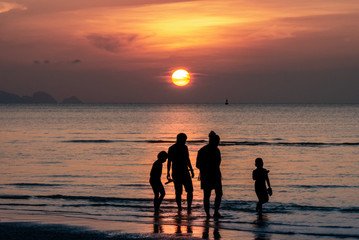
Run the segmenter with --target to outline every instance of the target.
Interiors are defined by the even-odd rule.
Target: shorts
[[[256,194],[258,198],[259,202],[264,203],[268,202],[269,199],[267,190],[264,188],[258,188],[260,189],[255,189]]]
[[[160,193],[164,194],[165,192],[164,186],[163,185],[161,181],[151,181],[150,179],[150,183],[154,193],[157,194],[155,193]]]
[[[182,178],[174,178],[173,177],[174,183],[176,194],[182,194],[183,190],[182,185],[184,186],[186,193],[193,192],[193,187],[192,180],[189,174],[185,174]]]
[[[220,178],[215,181],[211,180],[213,179],[209,180],[201,179],[201,189],[211,190],[214,189],[222,189],[222,181]]]

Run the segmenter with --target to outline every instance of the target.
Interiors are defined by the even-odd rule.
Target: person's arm
[[[188,166],[191,172],[192,178],[194,178],[194,171],[191,164],[189,157],[188,159]]]
[[[267,191],[270,197],[271,195],[272,197],[272,191],[269,179],[268,174],[269,170],[266,175],[266,180],[268,188]]]
[[[191,172],[192,178],[194,178],[194,172],[192,167],[191,162],[189,158],[188,147],[187,149],[187,164]]]
[[[201,168],[201,150],[199,150],[197,155],[196,164],[196,168],[199,169]]]
[[[256,173],[256,172],[257,171],[253,170],[252,175],[252,179],[255,180],[256,180],[256,176],[257,178]]]
[[[266,181],[269,189],[270,187],[271,189],[270,181],[268,176],[268,172],[266,175]]]
[[[170,151],[168,151],[168,155],[167,166],[167,179],[170,180],[171,179],[170,174],[170,170],[171,166],[172,158],[170,155]]]
[[[218,152],[219,162],[219,167],[221,163],[221,153],[219,149],[217,147]]]
[[[150,178],[152,178],[154,174],[153,171],[154,173],[154,167],[153,164],[150,172]]]

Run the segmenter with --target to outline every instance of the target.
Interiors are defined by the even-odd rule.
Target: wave
[[[65,186],[62,184],[54,184],[38,183],[13,183],[9,184],[5,184],[9,186],[26,187],[50,187]]]
[[[165,198],[161,208],[166,213],[159,217],[161,220],[153,220],[152,214],[153,208],[152,204],[153,198],[128,198],[93,196],[78,196],[55,194],[57,195],[0,195],[0,199],[10,199],[9,203],[1,202],[0,209],[9,210],[14,210],[17,214],[22,211],[29,215],[52,214],[70,217],[108,221],[128,221],[132,223],[152,224],[156,221],[175,226],[179,222],[172,222],[172,215],[177,214],[175,200]],[[225,216],[220,222],[220,231],[228,230],[239,231],[249,231],[259,236],[263,234],[263,239],[274,233],[273,238],[278,238],[278,234],[290,238],[293,234],[299,238],[302,236],[310,236],[340,238],[357,238],[359,237],[355,223],[347,223],[336,226],[331,221],[326,225],[319,224],[317,225],[310,222],[302,221],[287,221],[281,217],[277,217],[273,214],[274,220],[266,219],[266,215],[263,219],[253,221],[256,201],[229,200],[223,199],[221,207]],[[266,213],[293,214],[298,214],[304,216],[308,215],[306,211],[315,212],[313,216],[321,216],[336,211],[345,214],[349,213],[355,215],[347,217],[354,219],[359,212],[359,207],[333,207],[300,205],[291,203],[272,202],[266,205]],[[188,222],[186,216],[182,222],[183,226],[203,227],[202,222],[197,220],[205,216],[204,215],[195,215]],[[195,212],[203,211],[202,199],[193,201]],[[238,212],[248,212],[251,218],[242,217],[238,217]],[[267,223],[270,227],[260,226]],[[10,201],[12,200],[25,199],[22,201]],[[46,201],[36,202],[37,199]],[[124,208],[123,213],[119,208]],[[213,227],[212,222],[208,226]]]
[[[320,142],[287,142],[277,141],[273,142],[261,141],[221,141],[220,146],[235,146],[239,145],[240,146],[283,146],[306,147],[314,147],[337,146],[359,146],[359,142],[344,142],[340,143]],[[162,143],[167,143],[172,144],[176,141],[168,140],[116,140],[94,139],[79,139],[77,140],[66,140],[60,142],[69,143],[155,143],[153,144]],[[191,144],[206,143],[206,140],[190,140],[186,143]],[[282,139],[277,139],[280,140]]]
[[[74,201],[83,201],[79,204],[71,203],[72,206],[124,206],[131,207],[133,203],[137,203],[132,207],[139,206],[143,207],[145,206],[152,205],[154,199],[150,198],[129,198],[113,197],[91,196],[76,196],[56,194],[58,195],[33,195],[35,196],[27,195],[0,195],[0,199],[21,200],[38,199]],[[320,211],[329,212],[336,211],[348,213],[359,213],[359,207],[339,207],[317,206],[300,205],[292,203],[272,202],[265,207],[268,212],[281,212],[279,213],[294,211]],[[228,200],[222,200],[221,209],[229,211],[233,211],[254,212],[256,201]],[[164,203],[171,204],[175,203],[175,199],[164,199]],[[202,206],[202,200],[194,201],[194,207]],[[87,200],[88,204],[82,202]]]
[[[123,201],[129,202],[133,201],[138,202],[144,202],[153,201],[152,199],[142,198],[127,198],[109,197],[89,196],[78,196],[60,195],[39,195],[34,197],[38,198],[49,199],[54,199],[73,200],[84,200],[92,202],[125,202]]]
[[[0,199],[10,199],[14,200],[21,199],[30,199],[31,197],[32,196],[24,195],[0,195]]]
[[[240,145],[249,146],[288,146],[307,147],[311,147],[330,146],[359,146],[359,142],[352,142],[334,143],[314,142],[266,142],[246,141],[222,141],[219,145],[226,146]]]
[[[34,207],[46,207],[50,205],[48,204],[34,204],[18,203],[9,203],[3,204],[5,203],[0,203],[0,206],[19,206]]]
[[[96,139],[79,139],[75,140],[65,140],[60,142],[69,143],[122,143],[145,143],[174,143],[177,141],[169,140],[114,140]],[[205,140],[188,140],[187,143],[204,143],[207,141]]]
[[[118,184],[117,186],[121,187],[125,187],[138,188],[144,188],[144,187],[148,188],[148,184]]]
[[[69,225],[55,224],[46,224],[35,222],[2,222],[0,225],[1,232],[12,239],[23,239],[25,232],[29,239],[46,239],[46,236],[59,236],[58,239],[66,239],[70,240],[75,239],[93,239],[104,240],[127,239],[201,239],[192,234],[172,234],[172,232],[166,233],[128,233],[121,231],[106,231],[94,230],[91,228],[87,228]],[[249,228],[244,225],[237,226],[225,225],[216,229],[219,233],[223,231],[230,230],[239,232],[238,236],[241,236],[240,232],[245,232],[255,234],[255,239],[263,239],[278,238],[289,239],[296,235],[296,239],[311,237],[309,238],[319,239],[325,237],[345,239],[359,238],[359,234],[355,232],[351,233],[342,232],[313,232],[309,229],[292,229],[294,230],[285,229],[255,228],[257,229]],[[195,223],[189,223],[186,227],[191,228],[195,226],[202,230],[203,226]],[[157,226],[159,229],[162,225],[158,223],[153,227]],[[143,223],[137,220],[131,223]],[[155,224],[151,221],[146,223],[151,224]],[[175,228],[176,224],[172,226]]]
[[[66,140],[61,142],[70,143],[106,143],[119,142],[114,140],[108,140],[99,139],[95,140]]]
[[[65,239],[70,240],[91,239],[104,240],[127,239],[163,239],[159,237],[157,238],[150,235],[152,234],[140,233],[125,233],[117,231],[105,231],[93,230],[89,228],[60,224],[48,224],[28,222],[0,222],[0,230],[2,234],[5,238],[0,239]],[[26,238],[23,237],[25,232]]]
[[[329,212],[333,212],[338,211],[336,212],[351,213],[359,213],[359,207],[339,207],[317,206],[300,205],[293,203],[288,203],[272,202],[266,205],[266,211],[272,213],[289,213],[295,211],[306,211]],[[249,201],[231,200],[222,201],[221,209],[229,211],[242,212],[255,212],[255,206],[257,202],[255,201]]]
[[[325,188],[359,188],[359,186],[355,186],[341,185],[290,185],[287,187],[296,188],[303,188],[308,189]]]

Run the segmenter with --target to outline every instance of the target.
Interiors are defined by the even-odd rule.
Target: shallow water
[[[251,234],[254,238],[271,239],[282,239],[295,238],[299,239],[334,238],[359,238],[359,166],[358,161],[359,147],[359,105],[235,105],[205,104],[171,105],[141,104],[123,104],[119,105],[0,105],[0,212],[16,216],[25,216],[30,221],[46,214],[74,219],[141,224],[140,232],[159,232],[188,235],[200,238],[207,228],[219,230],[229,238]],[[159,218],[154,218],[152,211],[152,190],[148,182],[150,168],[159,151],[166,150],[175,140],[176,134],[183,131],[187,134],[191,161],[194,166],[197,152],[206,143],[208,134],[212,129],[221,136],[223,186],[224,194],[221,209],[224,216],[219,222],[212,220],[206,223],[202,206],[202,194],[196,177],[193,181],[195,190],[192,216],[178,216],[174,199],[173,185],[166,185],[166,196],[162,206],[163,211]],[[256,197],[251,177],[255,157],[262,157],[266,168],[270,170],[269,175],[274,193],[269,202],[264,205],[264,216],[260,220],[255,212]],[[165,164],[162,181],[165,181]]]

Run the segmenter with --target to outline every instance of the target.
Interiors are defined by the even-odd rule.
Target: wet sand
[[[43,224],[16,222],[11,223],[0,223],[0,228],[1,234],[0,239],[13,240],[25,240],[29,239],[44,240],[70,240],[74,239],[79,240],[110,240],[117,239],[115,240],[126,239],[200,239],[195,237],[185,236],[180,236],[165,234],[133,234],[116,232],[108,231],[101,231],[91,230],[84,227],[78,227],[67,225]]]
[[[189,225],[184,222],[182,224],[176,223],[168,223],[162,224],[161,220],[157,221],[155,220],[150,224],[144,224],[136,222],[104,221],[84,219],[79,218],[49,215],[25,215],[21,214],[17,215],[6,213],[6,211],[1,211],[2,215],[0,219],[0,240],[70,240],[74,239],[79,240],[87,240],[92,239],[96,240],[129,239],[223,239],[253,239],[254,233],[250,232],[240,232],[218,228],[214,219],[207,221],[204,218],[200,225],[196,224]],[[183,220],[188,216],[183,215]]]

